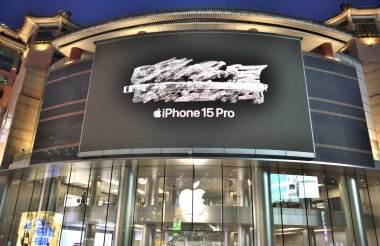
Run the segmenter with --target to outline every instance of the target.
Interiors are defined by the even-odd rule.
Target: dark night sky
[[[35,15],[44,15],[42,16],[54,15],[58,10],[71,11],[73,14],[72,19],[79,24],[84,25],[89,25],[109,19],[135,14],[166,10],[197,8],[217,8],[234,9],[255,10],[282,14],[323,21],[340,12],[340,4],[348,2],[354,3],[355,6],[375,6],[380,4],[380,0],[358,0],[354,1],[340,0],[236,0],[0,0],[0,21],[12,28],[16,29],[21,27],[25,13],[31,12]]]

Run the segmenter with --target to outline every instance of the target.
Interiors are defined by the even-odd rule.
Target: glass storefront
[[[32,166],[27,168],[0,172],[0,245],[188,245],[329,245],[378,245],[380,200],[380,187],[376,172],[371,171],[371,176],[362,169],[357,170],[309,165],[303,165],[275,162],[260,162],[237,160],[181,159],[148,159],[144,160],[104,160]]]

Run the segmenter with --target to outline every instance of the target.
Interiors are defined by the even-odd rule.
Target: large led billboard
[[[140,35],[97,43],[87,103],[79,155],[83,157],[105,155],[166,155],[187,154],[272,156],[314,158],[314,151],[300,40],[295,38],[247,32],[196,31],[198,32],[174,32]]]

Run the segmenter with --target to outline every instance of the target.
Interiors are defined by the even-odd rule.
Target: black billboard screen
[[[272,155],[314,157],[314,150],[307,93],[300,43],[299,39],[255,33],[206,31],[208,32],[178,32],[142,35],[104,42],[97,44],[91,79],[80,148],[80,157],[100,155],[180,153],[189,150],[193,153],[214,153],[225,154],[232,153],[254,155],[267,154]]]

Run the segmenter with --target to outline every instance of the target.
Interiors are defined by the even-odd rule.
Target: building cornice
[[[29,15],[25,16],[24,23],[18,34],[23,41],[27,42],[29,38],[32,34],[37,24],[39,25],[52,24],[61,23],[65,25],[69,28],[73,30],[80,28],[80,26],[71,21],[70,17],[69,17],[63,12],[59,12],[57,15],[49,17],[41,17]]]
[[[15,49],[19,51],[23,51],[25,49],[25,45],[16,32],[2,25],[0,25],[0,43],[1,43],[11,48]]]
[[[368,8],[346,7],[348,8],[343,9],[339,14],[329,19],[324,22],[325,25],[334,26],[335,26],[344,21],[348,19],[352,16],[379,16],[380,14],[380,7]]]
[[[92,26],[81,29],[55,39],[52,43],[52,45],[66,55],[67,51],[61,49],[67,46],[91,46],[91,44],[85,42],[92,42],[106,40],[111,38],[115,38],[116,32],[126,31],[133,28],[140,28],[143,32],[145,27],[156,25],[179,23],[222,23],[245,24],[249,24],[280,28],[283,30],[293,30],[297,32],[308,33],[319,36],[328,38],[337,41],[343,45],[352,39],[351,35],[345,32],[323,24],[307,20],[265,13],[243,11],[221,10],[193,10],[189,11],[180,11],[157,13],[148,14],[121,18],[112,20]]]
[[[16,39],[19,39],[19,37],[17,33],[17,32],[14,31],[5,26],[0,24],[0,33],[4,33],[4,34]]]

